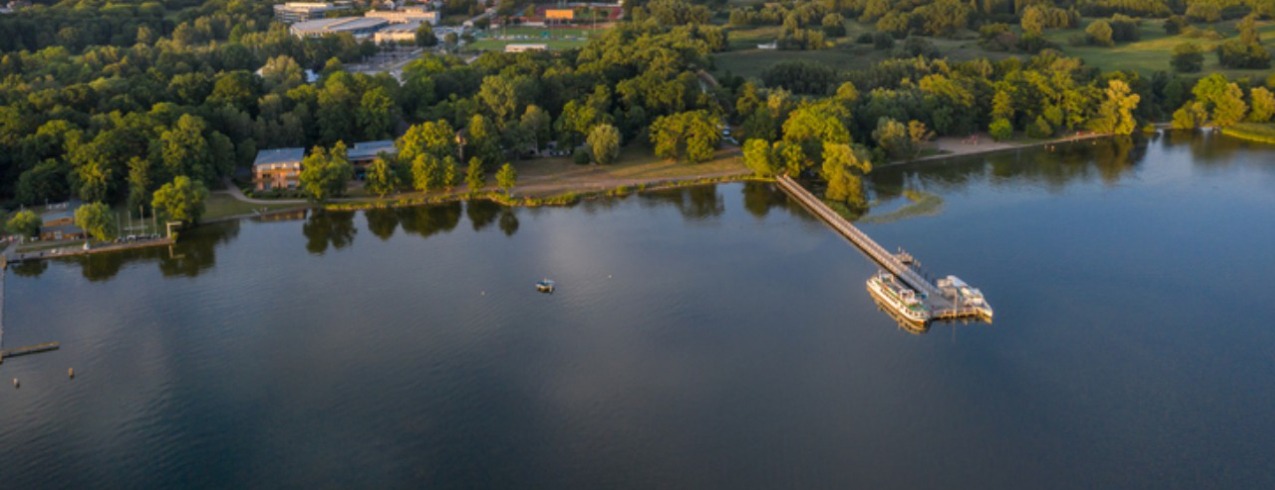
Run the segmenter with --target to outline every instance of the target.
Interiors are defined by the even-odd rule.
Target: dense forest
[[[1214,74],[1202,90],[1193,79],[1162,73],[1147,78],[1132,72],[1102,73],[1046,47],[1001,60],[948,61],[914,36],[976,31],[989,40],[1008,32],[1026,39],[1043,30],[1077,26],[1083,16],[1163,18],[1270,18],[1275,0],[1220,0],[938,1],[835,0],[728,7],[724,2],[626,1],[626,20],[598,35],[581,49],[511,54],[488,52],[469,59],[442,51],[428,53],[406,65],[400,77],[347,72],[343,66],[375,53],[378,47],[346,35],[299,39],[271,19],[270,4],[236,1],[111,3],[88,0],[35,5],[0,18],[0,198],[14,207],[73,198],[139,207],[151,206],[162,187],[168,197],[181,176],[209,188],[251,163],[258,149],[285,147],[328,148],[365,140],[397,138],[400,156],[377,170],[401,187],[431,188],[443,166],[470,162],[488,170],[554,142],[601,163],[613,160],[621,145],[649,145],[658,156],[693,163],[711,158],[726,124],[737,128],[747,163],[760,173],[809,172],[828,180],[830,198],[862,204],[859,177],[875,162],[911,157],[929,137],[987,132],[1000,139],[1020,132],[1039,139],[1078,130],[1128,135],[1148,122],[1171,120],[1181,127],[1271,118],[1271,80],[1229,80]],[[847,22],[862,22],[919,47],[871,66],[838,66],[798,61],[776,63],[759,78],[711,77],[715,54],[729,49],[731,25],[781,25],[787,45],[817,47],[825,36],[842,36]],[[459,15],[475,12],[474,2],[449,1],[446,8]],[[501,0],[499,10],[517,13],[531,2]],[[322,75],[316,83],[306,83],[306,69]]]

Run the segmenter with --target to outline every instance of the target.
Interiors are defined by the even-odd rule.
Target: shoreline
[[[1079,133],[1073,135],[1044,140],[1024,142],[999,142],[993,141],[984,148],[976,148],[980,143],[975,143],[974,148],[956,138],[941,138],[934,142],[940,151],[949,151],[944,153],[906,160],[898,160],[882,164],[878,168],[939,161],[948,159],[986,155],[1016,150],[1061,144],[1074,143],[1096,139],[1113,137],[1114,135],[1106,133]]]

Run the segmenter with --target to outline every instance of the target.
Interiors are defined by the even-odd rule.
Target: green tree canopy
[[[38,236],[42,225],[42,219],[30,210],[23,209],[13,214],[6,223],[6,229],[11,233],[24,237],[33,237]]]
[[[302,170],[300,174],[300,185],[312,201],[324,202],[329,198],[343,194],[349,181],[353,174],[353,169],[348,160],[346,148],[343,142],[338,142],[330,151],[320,146],[313,147],[309,155],[302,160]]]
[[[507,194],[509,194],[516,184],[517,177],[517,173],[513,166],[509,163],[505,163],[498,171],[496,177],[497,185]]]
[[[383,154],[376,157],[368,166],[366,170],[366,175],[365,186],[368,191],[382,198],[386,195],[395,191],[398,186],[398,176],[393,167],[389,159]]]
[[[117,233],[114,218],[109,207],[103,202],[94,202],[82,205],[74,212],[74,223],[90,236],[99,241],[109,241],[115,238]]]
[[[613,163],[620,154],[621,142],[621,135],[619,130],[615,127],[609,124],[599,124],[590,131],[587,142],[594,160],[599,164],[605,165]]]
[[[209,193],[202,183],[195,181],[184,175],[179,175],[170,182],[165,184],[155,191],[151,205],[159,215],[164,216],[164,220],[173,220],[188,224],[198,222],[205,209],[205,201]]]

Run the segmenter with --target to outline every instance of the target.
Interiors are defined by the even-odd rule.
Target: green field
[[[891,56],[891,50],[876,50],[870,45],[855,44],[854,40],[860,33],[873,31],[873,26],[847,21],[848,36],[835,40],[834,48],[811,51],[758,50],[757,45],[772,42],[778,37],[780,27],[770,26],[746,29],[730,28],[730,51],[714,55],[715,71],[718,75],[728,73],[755,79],[769,67],[782,61],[803,60],[824,64],[838,70],[851,70],[874,64]],[[1264,78],[1274,72],[1270,70],[1226,70],[1219,66],[1212,49],[1224,40],[1192,39],[1182,36],[1166,36],[1160,19],[1146,19],[1140,27],[1141,41],[1119,44],[1111,48],[1092,46],[1070,46],[1067,39],[1077,34],[1083,35],[1083,28],[1093,19],[1085,19],[1079,29],[1047,31],[1046,38],[1058,45],[1061,51],[1069,56],[1080,57],[1088,64],[1104,71],[1135,70],[1146,76],[1158,71],[1170,71],[1171,50],[1179,43],[1194,41],[1206,49],[1204,73],[1221,72],[1232,78],[1249,77]],[[975,33],[965,32],[956,39],[928,38],[949,60],[960,61],[981,58],[996,60],[1025,54],[989,51],[980,47]],[[1264,46],[1275,51],[1275,22],[1267,21],[1258,23]],[[1233,21],[1211,25],[1196,25],[1202,30],[1212,27],[1228,39],[1238,35]]]
[[[1165,33],[1160,19],[1149,19],[1142,22],[1139,41],[1119,44],[1111,48],[1095,46],[1070,46],[1067,41],[1071,36],[1084,33],[1083,28],[1093,19],[1085,19],[1082,23],[1082,28],[1047,32],[1046,38],[1061,46],[1061,50],[1069,56],[1080,57],[1089,65],[1097,67],[1104,71],[1123,70],[1135,70],[1146,76],[1158,71],[1171,71],[1170,61],[1172,49],[1180,43],[1196,42],[1206,50],[1204,68],[1200,75],[1216,72],[1221,72],[1233,79],[1245,77],[1264,78],[1271,74],[1272,70],[1233,70],[1221,68],[1212,49],[1225,40],[1234,38],[1238,35],[1234,22],[1226,22],[1209,25],[1195,25],[1202,30],[1212,27],[1226,39],[1212,40],[1201,38],[1193,39],[1180,35],[1170,36]],[[1275,22],[1258,22],[1263,44],[1268,49],[1275,49]]]
[[[545,44],[552,50],[574,49],[584,46],[590,38],[598,35],[603,31],[597,30],[574,28],[565,28],[527,27],[519,26],[478,32],[474,43],[466,47],[466,51],[499,51],[509,44]]]

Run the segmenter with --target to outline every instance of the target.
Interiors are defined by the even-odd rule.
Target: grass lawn
[[[563,50],[583,47],[591,37],[601,34],[602,29],[563,28],[529,27],[519,26],[487,30],[479,33],[475,42],[465,47],[466,51],[501,51],[509,44],[545,44],[552,50]]]
[[[1172,47],[1185,42],[1197,42],[1206,50],[1204,70],[1199,76],[1219,71],[1233,79],[1248,77],[1263,79],[1272,74],[1272,70],[1238,70],[1222,69],[1212,49],[1225,40],[1238,36],[1234,21],[1195,26],[1203,31],[1212,28],[1226,38],[1219,40],[1165,35],[1160,18],[1142,21],[1139,41],[1119,44],[1112,48],[1093,46],[1071,46],[1068,39],[1076,34],[1083,35],[1085,27],[1093,20],[1086,18],[1079,29],[1046,31],[1046,38],[1058,45],[1065,55],[1082,58],[1087,65],[1094,66],[1104,71],[1134,70],[1146,77],[1157,71],[1169,71]],[[835,40],[835,46],[829,49],[813,51],[785,51],[757,49],[757,45],[775,41],[781,29],[776,25],[751,28],[730,28],[730,51],[714,55],[715,71],[718,75],[728,73],[756,79],[769,67],[782,61],[805,60],[822,64],[840,70],[853,70],[874,64],[891,56],[891,50],[876,50],[870,45],[861,45],[853,42],[861,33],[874,31],[873,26],[847,20],[847,36]],[[997,60],[1013,56],[1027,58],[1025,54],[988,51],[980,47],[974,33],[966,31],[960,39],[928,38],[949,60],[962,61],[979,58]],[[1258,26],[1265,47],[1275,51],[1275,21],[1261,21]]]
[[[573,188],[581,190],[616,187],[638,181],[692,180],[706,177],[747,172],[738,147],[725,146],[719,150],[713,160],[697,164],[668,161],[655,157],[651,149],[644,145],[636,144],[624,148],[617,162],[609,165],[577,165],[568,158],[546,158],[512,162],[518,172],[519,186],[526,185],[560,184],[565,188]]]
[[[1245,77],[1264,78],[1271,74],[1272,70],[1237,70],[1225,69],[1219,65],[1213,48],[1227,39],[1235,39],[1238,35],[1234,21],[1195,26],[1206,31],[1210,26],[1226,38],[1221,40],[1210,40],[1202,37],[1194,39],[1180,35],[1170,36],[1163,31],[1161,19],[1145,19],[1139,28],[1141,40],[1133,42],[1122,43],[1110,48],[1095,46],[1070,46],[1067,39],[1075,34],[1084,35],[1084,28],[1094,19],[1083,19],[1081,28],[1046,32],[1046,38],[1059,45],[1065,54],[1083,59],[1087,65],[1095,66],[1104,71],[1123,70],[1135,70],[1147,77],[1157,71],[1171,71],[1170,60],[1173,47],[1181,43],[1196,42],[1205,49],[1205,64],[1200,76],[1215,72],[1223,73],[1232,79]],[[1268,50],[1275,49],[1275,22],[1266,21],[1257,23],[1264,45]]]
[[[252,214],[256,211],[266,210],[270,211],[301,207],[296,204],[255,204],[242,202],[223,192],[210,193],[205,205],[204,220],[212,220],[234,216]]]
[[[749,78],[757,78],[769,67],[784,61],[803,60],[822,64],[838,70],[849,71],[872,65],[891,57],[895,50],[878,50],[869,44],[858,44],[854,41],[861,33],[874,32],[873,26],[847,20],[847,36],[836,39],[834,47],[821,50],[795,51],[761,50],[756,45],[773,42],[780,32],[779,26],[767,26],[745,29],[731,28],[729,35],[730,51],[714,55],[715,70],[719,75],[728,73]],[[1010,56],[1006,53],[989,52],[979,47],[973,33],[967,33],[962,39],[928,38],[947,58],[956,61],[963,61],[982,57],[997,60]]]

